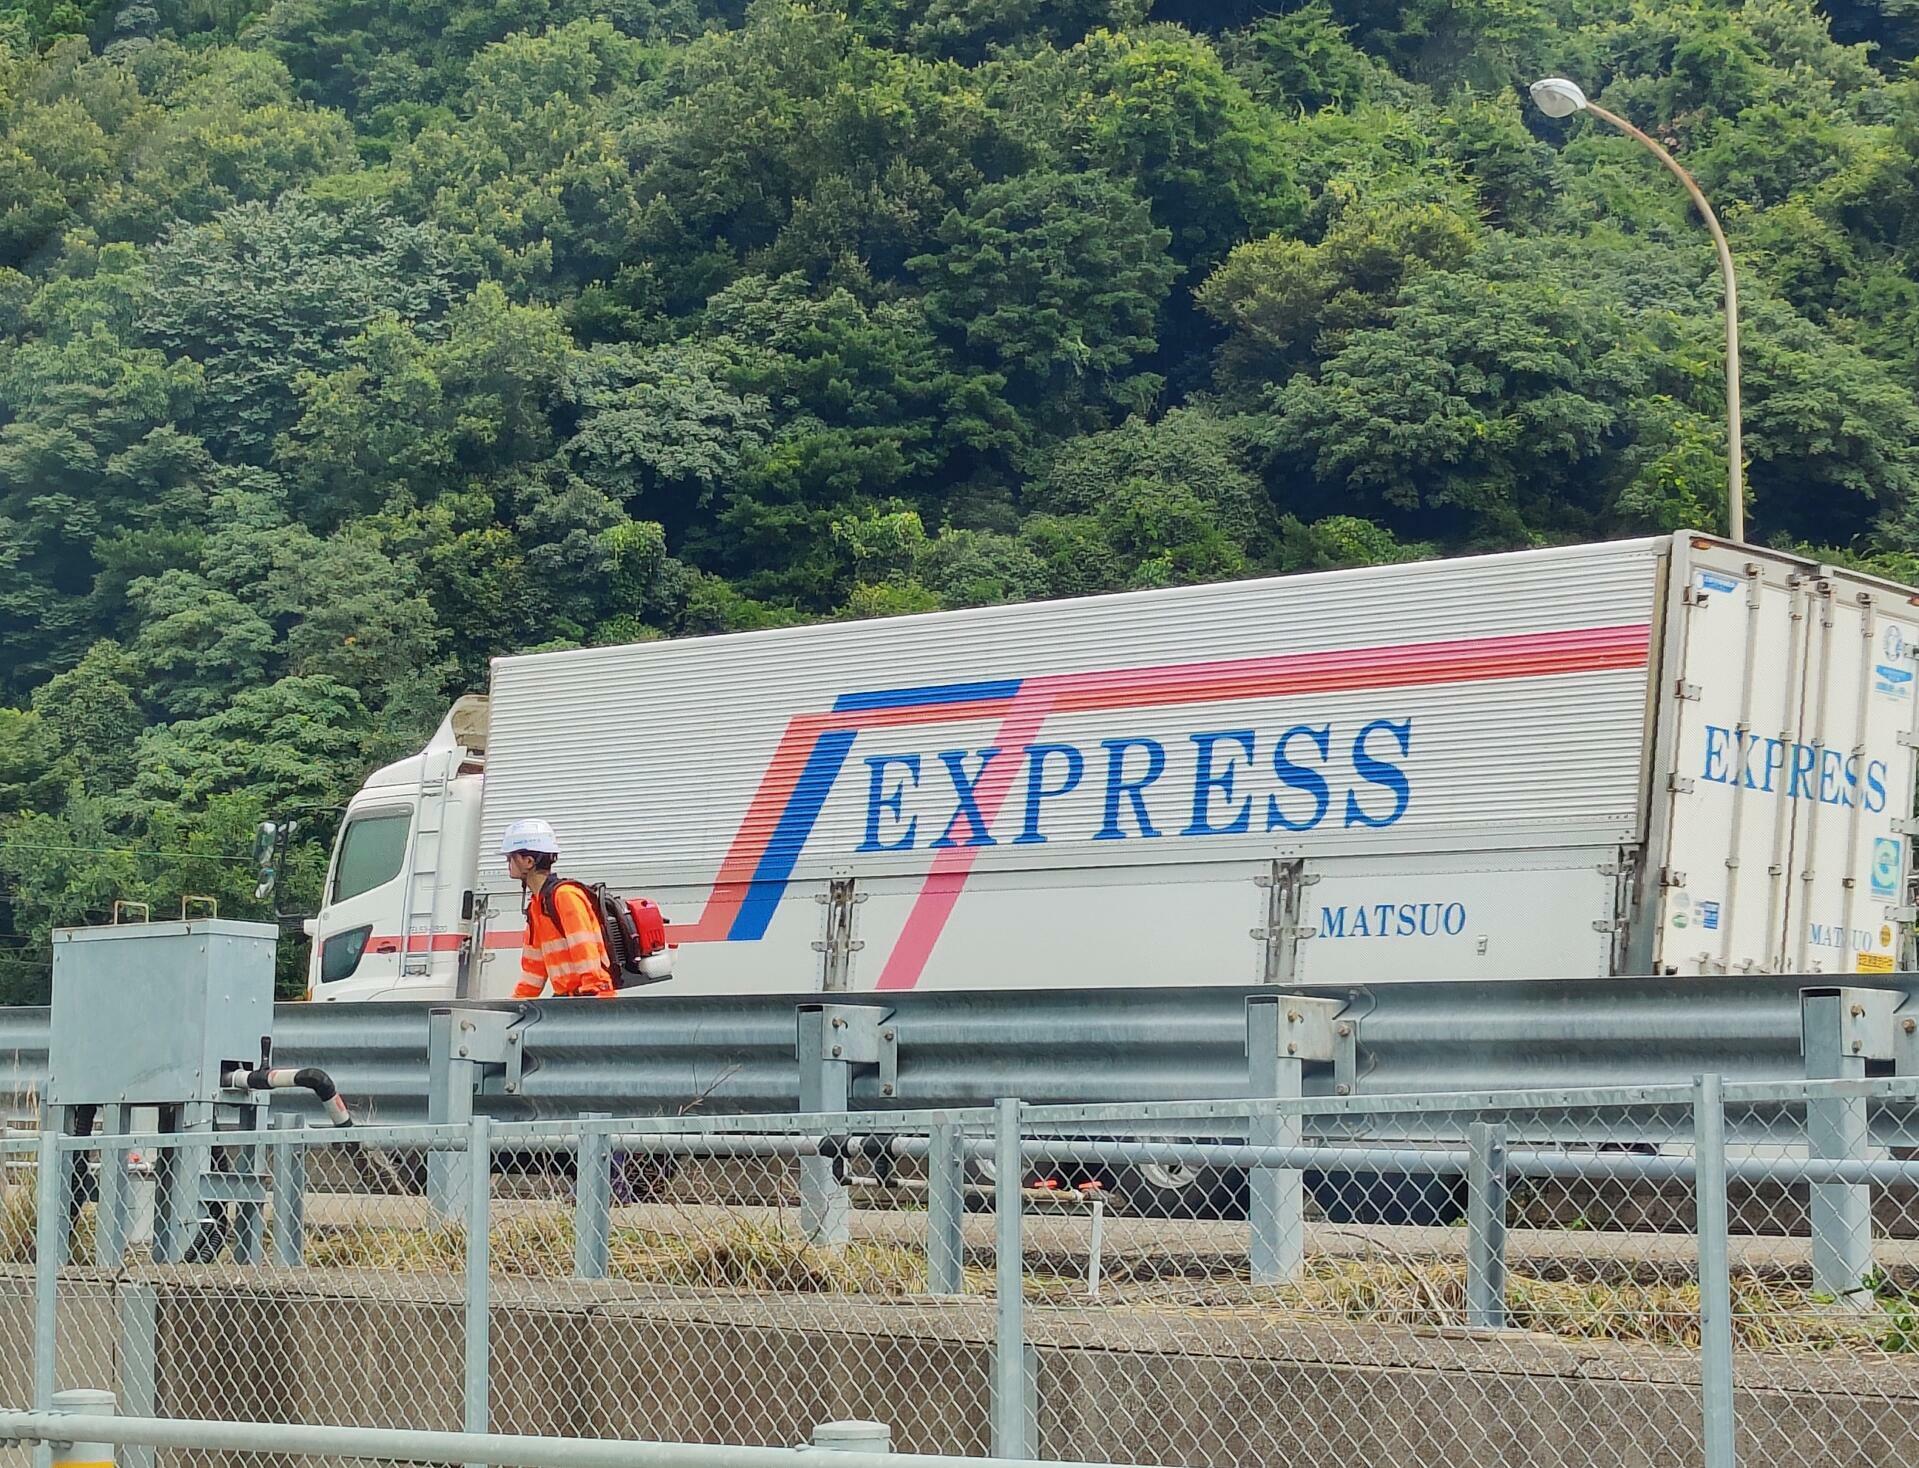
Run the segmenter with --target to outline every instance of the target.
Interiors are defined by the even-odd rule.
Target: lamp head
[[[1557,119],[1563,119],[1587,107],[1588,101],[1583,91],[1575,82],[1562,78],[1552,77],[1537,81],[1530,86],[1530,95],[1535,105],[1547,116]]]

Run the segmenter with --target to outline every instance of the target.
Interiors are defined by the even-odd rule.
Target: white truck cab
[[[483,774],[487,737],[488,699],[471,694],[457,701],[422,752],[373,772],[349,804],[334,849],[319,914],[306,925],[313,940],[307,997],[316,1001],[431,1000],[465,997],[470,972]]]

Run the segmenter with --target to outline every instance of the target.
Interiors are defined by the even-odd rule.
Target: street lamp
[[[1744,494],[1737,289],[1732,256],[1719,222],[1697,183],[1661,144],[1620,116],[1590,101],[1576,83],[1556,76],[1532,83],[1529,91],[1536,106],[1548,116],[1559,120],[1582,110],[1590,113],[1642,143],[1685,187],[1714,241],[1724,284],[1726,332],[1726,380],[1729,447],[1728,482],[1728,526],[1731,540],[1744,542]]]

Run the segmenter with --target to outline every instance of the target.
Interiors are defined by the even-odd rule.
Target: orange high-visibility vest
[[[537,999],[548,984],[557,997],[588,996],[610,998],[616,994],[599,918],[580,887],[570,884],[555,889],[553,904],[556,921],[548,919],[544,903],[535,897],[528,902],[526,938],[521,955],[522,978],[514,992],[514,998]]]

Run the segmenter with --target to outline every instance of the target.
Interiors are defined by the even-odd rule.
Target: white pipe
[[[1089,1234],[1088,1284],[1088,1297],[1092,1302],[1099,1299],[1102,1280],[1102,1258],[1104,1198],[1096,1194],[1091,1201],[1091,1220]]]
[[[184,1450],[425,1462],[488,1464],[496,1468],[817,1468],[818,1458],[799,1449],[540,1437],[517,1435],[83,1415],[54,1412],[0,1411],[0,1441],[63,1442],[79,1439]],[[940,1455],[905,1455],[851,1452],[836,1454],[833,1468],[978,1468],[1020,1462],[1020,1468],[1042,1468],[1039,1463]],[[1043,1468],[1111,1468],[1103,1465],[1049,1460]]]

